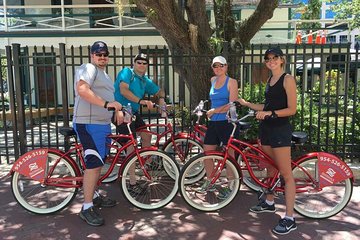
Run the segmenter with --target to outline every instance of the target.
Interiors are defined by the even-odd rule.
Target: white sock
[[[266,203],[271,206],[272,205],[274,204],[274,201],[265,200]]]
[[[93,203],[92,202],[90,203],[83,203],[82,210],[86,210],[92,207],[93,207]]]
[[[294,217],[286,216],[283,218],[288,219],[294,221]]]

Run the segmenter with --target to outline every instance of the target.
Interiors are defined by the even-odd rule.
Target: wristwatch
[[[272,119],[277,118],[278,118],[278,115],[274,112],[276,111],[272,110],[271,118],[274,118]]]
[[[102,107],[107,108],[107,106],[109,102],[107,101],[105,101],[104,106]]]

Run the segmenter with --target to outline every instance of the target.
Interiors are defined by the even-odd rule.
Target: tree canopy
[[[236,22],[232,15],[232,0],[212,0],[215,18],[215,27],[211,27],[206,11],[206,5],[207,1],[203,0],[131,0],[145,15],[150,23],[157,29],[165,40],[172,54],[178,56],[184,55],[193,56],[190,58],[173,58],[173,65],[178,73],[189,89],[196,89],[198,94],[191,99],[194,103],[201,99],[207,98],[210,86],[209,79],[212,74],[208,66],[204,68],[204,57],[200,56],[214,56],[220,53],[215,43],[231,42],[233,46],[246,46],[267,20],[272,18],[274,10],[278,7],[278,0],[261,0],[257,1],[256,9],[248,18],[240,22]],[[195,68],[185,68],[184,64],[198,66]],[[212,59],[206,59],[209,63]],[[240,61],[240,58],[234,61]]]
[[[332,9],[336,14],[336,18],[343,19],[349,19],[350,17],[351,21],[350,24],[352,29],[359,28],[360,26],[360,0],[341,0],[343,1],[337,0],[328,0],[335,3],[337,3],[333,5]]]

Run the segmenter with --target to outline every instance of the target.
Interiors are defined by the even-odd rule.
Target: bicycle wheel
[[[201,144],[197,141],[192,139],[186,138],[178,138],[174,140],[174,144],[171,140],[165,147],[164,145],[164,151],[175,159],[181,169],[186,162],[191,158],[203,152],[203,148]],[[203,166],[199,165],[198,168],[193,168],[194,171],[190,174],[190,172],[187,179],[189,181],[197,181],[204,177],[205,173]],[[170,175],[174,178],[175,177],[173,173],[171,173],[170,169],[166,169],[169,174]],[[175,147],[174,145],[175,142]]]
[[[202,191],[202,187],[204,183],[204,178],[201,179],[195,182],[189,182],[187,179],[190,174],[191,176],[194,168],[198,168],[199,165],[204,166],[204,160],[209,159],[213,161],[216,167],[225,157],[221,155],[207,155],[201,154],[191,159],[186,163],[181,171],[179,181],[179,186],[180,192],[184,200],[192,207],[201,211],[216,211],[230,204],[238,192],[240,186],[241,180],[240,170],[238,168],[234,163],[229,160],[226,162],[226,166],[219,177],[214,184],[207,188],[206,191]]]
[[[61,210],[64,208],[73,200],[77,193],[78,189],[74,187],[70,188],[60,187],[48,185],[35,180],[20,174],[18,172],[14,172],[12,176],[11,185],[13,195],[19,204],[28,211],[37,214],[50,214]],[[60,159],[55,168],[51,176],[46,176],[49,178],[57,178],[74,177],[76,176],[76,172],[69,160],[65,158],[60,157],[59,153],[49,150],[46,164],[47,164],[46,168],[49,169],[54,166],[55,162]]]
[[[311,159],[306,159],[297,166],[293,168],[293,173],[295,180],[297,190],[294,209],[301,215],[311,218],[318,219],[328,218],[335,215],[344,209],[347,205],[351,198],[353,186],[351,179],[347,179],[343,181],[335,183],[334,185],[327,186],[321,189],[319,187],[319,179],[318,158],[309,158]]]
[[[140,152],[141,157],[144,162],[144,168],[143,170],[136,155],[126,162],[124,167],[122,168],[121,181],[122,192],[127,200],[132,204],[140,209],[151,210],[157,209],[167,205],[167,204],[171,202],[176,195],[178,190],[178,186],[179,168],[174,160],[164,152],[160,150],[155,151],[151,150]],[[165,169],[170,169],[172,174],[176,177],[174,179]],[[150,179],[145,175],[145,171],[150,177]],[[134,186],[136,186],[137,191],[134,191]],[[129,185],[131,184],[135,183],[135,185]]]

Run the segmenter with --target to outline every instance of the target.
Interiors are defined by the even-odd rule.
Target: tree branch
[[[264,24],[266,23],[266,21],[272,18],[274,10],[278,7],[278,0],[261,0],[257,6],[257,7],[254,13],[237,27],[236,34],[237,39],[244,45],[247,45],[250,41]]]

